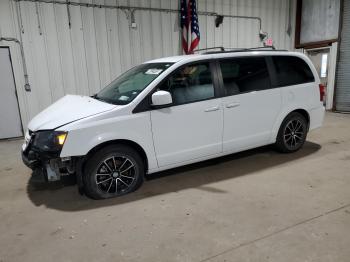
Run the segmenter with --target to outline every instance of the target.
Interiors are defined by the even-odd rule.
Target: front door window
[[[200,64],[190,65],[183,67],[177,70],[161,85],[160,90],[162,90],[170,92],[172,96],[174,105],[178,105],[190,103],[209,99],[214,98],[214,87],[213,83],[210,69],[209,64],[203,63],[205,64]]]

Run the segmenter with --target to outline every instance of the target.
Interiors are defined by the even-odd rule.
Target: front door
[[[219,60],[225,94],[223,99],[224,115],[223,152],[234,152],[263,145],[268,144],[271,137],[271,132],[281,108],[281,92],[279,88],[272,88],[266,62],[264,57],[246,57],[242,58],[238,58]]]
[[[152,110],[151,115],[152,129],[155,149],[159,167],[165,166],[183,162],[220,153],[222,148],[223,113],[220,98],[216,98],[217,91],[213,82],[213,66],[209,63],[205,62],[184,66],[178,69],[167,78],[159,87],[160,90],[168,91],[172,94],[173,105],[167,108]]]
[[[8,48],[0,48],[0,93],[1,91],[0,100],[0,139],[16,137],[22,136],[22,130],[20,117],[15,87],[12,69],[9,50]]]

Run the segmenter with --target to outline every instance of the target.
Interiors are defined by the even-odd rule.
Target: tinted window
[[[237,58],[228,60],[224,60],[220,61],[220,66],[222,74],[224,85],[225,91],[227,96],[246,92],[263,90],[271,88],[271,86],[268,71],[264,57],[258,57],[250,58],[244,57],[246,58]]]
[[[295,85],[314,81],[314,77],[309,67],[304,60],[300,58],[291,56],[273,56],[272,59],[276,69],[277,86],[282,86]]]
[[[189,65],[181,68],[175,71],[171,76],[167,78],[165,82],[161,85],[160,90],[164,90],[170,92],[172,95],[173,103],[176,105],[188,103],[203,100],[209,99],[214,97],[214,87],[212,81],[211,73],[210,69],[209,64],[196,64],[194,65]]]

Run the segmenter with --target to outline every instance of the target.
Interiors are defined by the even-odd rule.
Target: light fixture
[[[215,19],[215,26],[218,27],[223,23],[224,16],[220,15],[217,15]]]
[[[265,40],[267,38],[268,34],[267,32],[263,32],[260,28],[259,35],[259,37],[261,42]]]

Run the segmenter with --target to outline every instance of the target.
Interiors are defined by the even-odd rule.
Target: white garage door
[[[0,48],[0,106],[0,139],[16,137],[22,136],[22,130],[15,87],[10,57],[9,48]]]

